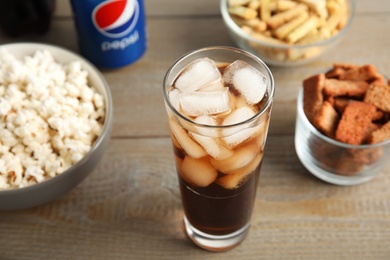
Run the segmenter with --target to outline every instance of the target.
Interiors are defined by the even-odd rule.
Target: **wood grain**
[[[102,71],[111,87],[114,103],[114,124],[112,138],[109,149],[95,171],[75,189],[62,197],[45,205],[21,211],[0,212],[0,259],[359,259],[390,259],[390,168],[368,183],[350,187],[343,187],[327,184],[314,177],[302,166],[295,153],[294,144],[296,96],[303,78],[328,68],[335,61],[351,62],[361,64],[372,63],[385,73],[390,74],[389,44],[390,2],[386,0],[357,0],[357,13],[351,28],[337,46],[316,62],[293,68],[270,67],[276,81],[276,94],[257,197],[249,236],[238,248],[222,253],[210,253],[196,247],[185,237],[182,226],[182,211],[175,168],[162,96],[162,80],[167,69],[179,56],[193,49],[211,45],[233,45],[219,14],[219,1],[146,0],[149,45],[146,54],[136,63],[123,69]],[[15,39],[6,37],[0,33],[0,43],[19,41],[34,41],[56,44],[78,52],[76,34],[68,1],[57,1],[57,8],[49,34],[41,36],[30,35]]]

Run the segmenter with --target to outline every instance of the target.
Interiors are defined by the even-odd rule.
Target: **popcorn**
[[[0,98],[0,116],[6,116],[9,112],[11,109],[11,105],[9,101],[3,98]]]
[[[88,86],[88,72],[83,70],[80,61],[75,61],[65,64],[57,63],[49,51],[38,51],[22,59],[18,59],[4,49],[0,49],[0,190],[26,187],[46,180],[62,173],[83,158],[85,154],[89,152],[94,142],[102,132],[105,113],[105,104],[103,96],[92,87]]]
[[[2,189],[6,189],[9,187],[9,183],[8,185],[7,180],[5,176],[0,175],[0,190]]]

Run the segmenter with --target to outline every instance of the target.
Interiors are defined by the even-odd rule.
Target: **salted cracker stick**
[[[329,28],[327,28],[323,26],[324,27],[319,28],[319,32],[320,36],[324,39],[330,38],[332,35],[332,33],[327,29]]]
[[[309,58],[315,56],[322,52],[322,47],[316,46],[312,46],[314,47],[300,49],[298,48],[290,48],[286,51],[288,59],[291,60],[296,60],[305,58]]]
[[[285,11],[294,7],[297,5],[297,2],[290,0],[279,0],[278,2],[277,0],[277,5],[276,10],[279,11]]]
[[[283,39],[292,31],[308,19],[309,15],[308,12],[304,12],[292,20],[291,20],[285,24],[279,27],[274,31],[274,35],[278,38],[281,39]]]
[[[229,7],[230,6],[242,6],[247,4],[252,0],[228,0]]]
[[[330,32],[334,32],[334,30],[338,30],[337,28],[341,21],[342,17],[342,13],[338,12],[335,12],[330,15],[327,21],[328,22],[324,24],[323,28],[325,28]]]
[[[267,20],[266,21],[268,25],[271,29],[275,29],[280,26],[289,21],[303,12],[305,12],[308,10],[308,6],[304,4],[299,4],[294,7],[286,11],[278,13]]]
[[[304,37],[307,33],[311,31],[312,29],[317,27],[318,18],[315,16],[309,16],[311,17],[302,24],[291,32],[286,37],[287,42],[291,43],[295,43],[296,42],[300,39]]]
[[[304,45],[305,44],[310,44],[316,42],[317,42],[324,39],[324,38],[317,28],[313,28],[313,29],[309,31],[306,35],[296,42],[296,44]]]
[[[327,18],[328,16],[327,5],[326,7],[327,1],[325,0],[299,0],[299,1],[308,5],[312,9],[322,18]]]
[[[260,1],[258,0],[250,0],[250,1],[247,6],[252,9],[257,10],[260,8]]]
[[[271,13],[271,15],[277,11],[277,0],[270,0],[269,7],[269,9]]]
[[[242,18],[247,20],[256,18],[257,16],[257,11],[253,10],[253,9],[242,6],[232,6],[230,7],[229,7],[228,11],[231,15],[235,15]]]
[[[269,7],[270,1],[271,0],[260,0],[260,16],[261,20],[266,21],[271,17],[271,12]]]
[[[345,12],[346,8],[347,8],[345,0],[341,1],[333,0],[328,0],[326,3],[326,7],[329,13],[330,14],[338,12]]]
[[[298,60],[302,58],[306,54],[306,50],[290,48],[286,51],[288,59],[292,61]]]
[[[273,44],[286,45],[287,45],[286,43],[277,39],[270,37],[272,36],[267,36],[261,33],[258,33],[254,31],[251,27],[247,26],[242,26],[241,29],[245,32],[251,35],[253,38]]]
[[[272,37],[272,32],[269,30],[267,30],[263,32],[263,36],[264,35],[268,37]]]
[[[248,20],[247,20],[245,24],[254,29],[255,31],[260,32],[264,32],[267,28],[267,26],[265,22],[257,18],[254,19]]]

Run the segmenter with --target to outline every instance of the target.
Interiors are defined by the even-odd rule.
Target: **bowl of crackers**
[[[237,46],[255,54],[265,61],[268,65],[279,66],[291,66],[305,64],[318,58],[333,46],[335,46],[348,30],[354,18],[355,6],[354,0],[221,0],[220,7],[223,19],[230,35]]]
[[[320,179],[329,183],[340,185],[357,185],[368,181],[389,168],[390,162],[390,81],[377,71],[376,67],[370,64],[366,65],[344,64],[335,64],[328,71],[311,76],[303,80],[303,86],[300,90],[297,100],[297,114],[295,134],[295,149],[300,160],[307,170]]]

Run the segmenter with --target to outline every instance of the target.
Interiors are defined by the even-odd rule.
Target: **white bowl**
[[[112,99],[110,89],[104,77],[95,66],[77,54],[63,48],[46,44],[30,43],[17,43],[11,44],[0,45],[0,49],[4,48],[13,55],[18,58],[33,54],[36,50],[45,50],[49,51],[57,62],[66,63],[77,60],[81,62],[82,68],[88,71],[89,75],[89,82],[104,98],[106,107],[104,124],[102,132],[93,145],[90,151],[79,161],[67,170],[60,174],[52,178],[36,184],[27,187],[5,190],[0,190],[0,210],[12,210],[29,208],[46,203],[59,197],[72,189],[88,176],[101,160],[102,157],[109,144],[112,126],[113,110]]]

